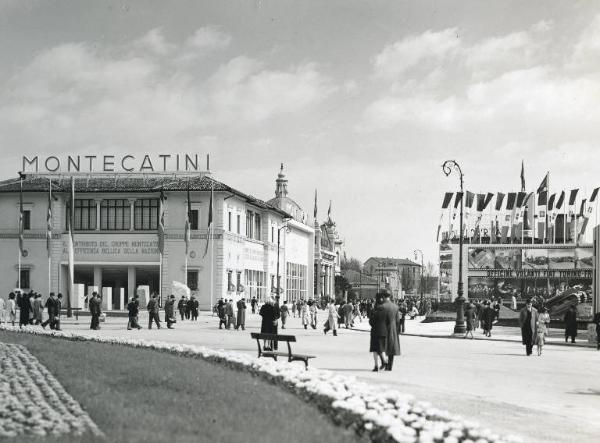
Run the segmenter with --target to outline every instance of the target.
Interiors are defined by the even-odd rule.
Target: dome
[[[275,198],[271,199],[267,203],[284,211],[291,215],[296,221],[303,223],[307,223],[307,217],[304,211],[294,200],[287,196],[288,193],[287,188],[287,180],[283,172],[283,164],[281,164],[281,168],[276,182]]]

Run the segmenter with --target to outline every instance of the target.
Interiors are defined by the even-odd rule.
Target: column
[[[130,209],[130,231],[133,231],[134,229],[134,222],[135,218],[134,217],[135,199],[129,199]]]
[[[95,200],[96,208],[96,230],[100,230],[100,223],[101,205],[101,200]]]
[[[129,299],[135,295],[136,285],[136,270],[134,266],[128,266],[128,276],[127,295]]]
[[[319,259],[316,263],[316,287],[315,291],[314,298],[317,299],[321,296],[322,290],[322,266],[320,261]]]
[[[93,272],[94,276],[94,286],[98,288],[98,294],[102,294],[102,268],[98,266],[94,266]]]

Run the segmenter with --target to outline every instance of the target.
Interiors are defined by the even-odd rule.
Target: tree
[[[408,292],[414,288],[414,281],[413,270],[410,268],[403,267],[402,270],[401,275],[402,289]]]
[[[355,258],[351,257],[349,258],[343,257],[340,262],[340,267],[342,271],[351,270],[353,270],[357,272],[362,272],[363,267],[363,263],[359,260]]]
[[[352,286],[346,278],[340,275],[335,276],[335,287],[336,303],[338,303],[343,300],[344,302],[345,294],[350,292],[352,290]]]

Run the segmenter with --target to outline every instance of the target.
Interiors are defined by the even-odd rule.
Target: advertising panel
[[[523,249],[522,265],[522,269],[548,269],[548,249]]]
[[[495,252],[495,259],[494,268],[499,269],[521,269],[522,254],[520,249],[496,249]]]
[[[495,260],[495,255],[494,250],[490,249],[482,248],[470,248],[468,257],[469,263],[469,268],[474,269],[490,269],[494,268]]]
[[[573,249],[551,249],[548,251],[549,267],[550,269],[561,270],[569,270],[575,268],[575,255]]]

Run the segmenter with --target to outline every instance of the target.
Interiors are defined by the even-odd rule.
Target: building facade
[[[174,281],[187,284],[205,310],[220,298],[264,298],[280,289],[289,299],[310,298],[313,279],[314,230],[284,210],[232,188],[214,179],[209,173],[143,174],[128,173],[100,174],[63,173],[59,174],[27,174],[23,180],[6,180],[0,183],[0,281],[3,297],[20,283],[23,290],[33,289],[46,295],[51,291],[69,294],[69,255],[67,222],[71,209],[71,177],[74,184],[74,283],[84,285],[86,295],[93,289],[112,293],[111,309],[123,309],[128,298],[142,286],[164,297],[169,294]],[[161,194],[164,198],[164,248],[162,257],[159,250],[159,226]],[[20,198],[21,194],[23,211],[23,254],[19,253]],[[185,226],[189,207],[190,237],[186,255]],[[212,226],[208,226],[212,194]],[[49,206],[52,216],[48,222]],[[49,200],[50,185],[53,194]]]
[[[364,262],[363,271],[370,276],[377,279],[379,283],[379,290],[386,289],[395,297],[401,297],[409,293],[415,295],[419,293],[420,287],[421,266],[418,264],[407,259],[384,257],[371,257]]]

